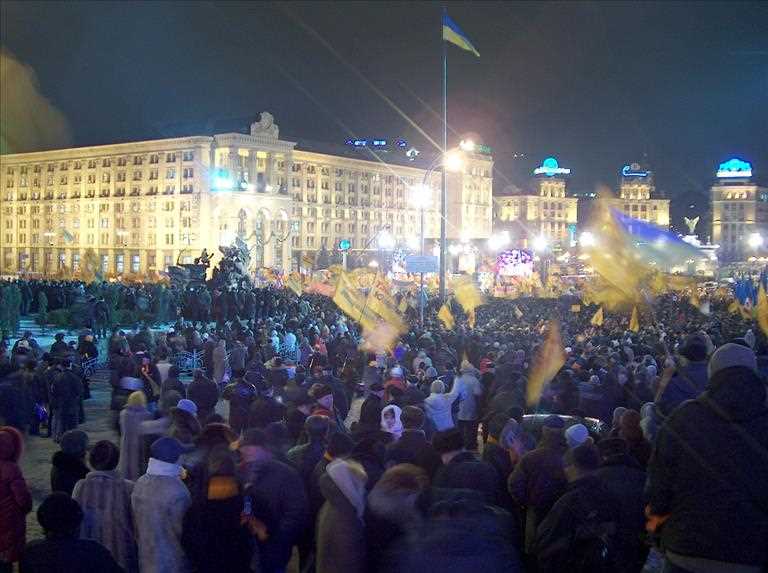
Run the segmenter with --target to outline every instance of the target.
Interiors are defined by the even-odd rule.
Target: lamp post
[[[541,269],[542,271],[542,279],[546,280],[548,272],[547,266],[549,260],[545,258],[549,245],[548,239],[544,235],[539,235],[533,239],[532,244],[533,252],[539,254],[542,261]]]
[[[419,186],[415,186],[412,190],[411,203],[420,210],[420,234],[419,247],[420,255],[424,256],[425,228],[425,209],[431,204],[431,189],[424,183]],[[424,319],[424,273],[422,272],[420,276],[419,307],[420,325],[423,329]]]

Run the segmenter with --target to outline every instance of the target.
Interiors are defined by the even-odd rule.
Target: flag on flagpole
[[[404,295],[398,306],[398,310],[402,313],[405,313],[409,306],[408,300]]]
[[[764,334],[768,335],[768,297],[762,283],[761,283],[758,290],[757,315],[757,321]]]
[[[538,404],[544,385],[552,380],[565,363],[566,356],[561,339],[558,321],[549,321],[549,332],[545,341],[540,348],[532,368],[529,378],[526,391],[526,402],[529,407]]]
[[[629,330],[635,332],[639,332],[639,324],[637,308],[635,305],[632,312],[629,324]]]
[[[455,298],[457,302],[461,305],[465,312],[469,313],[479,306],[483,304],[483,295],[469,276],[464,276],[454,281],[453,286]]]
[[[602,326],[604,320],[603,309],[602,305],[595,313],[590,321],[590,324],[596,326]]]
[[[444,12],[443,15],[442,25],[443,33],[443,40],[453,44],[467,51],[472,52],[475,56],[480,57],[479,53],[465,34],[457,24]]]
[[[454,328],[455,320],[447,305],[443,304],[440,309],[437,316],[443,323],[446,329],[450,330]]]

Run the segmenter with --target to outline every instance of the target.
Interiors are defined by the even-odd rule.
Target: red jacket
[[[25,545],[25,516],[32,508],[32,497],[18,464],[22,451],[23,442],[21,434],[14,428],[8,426],[0,427],[0,560],[12,563],[19,560],[21,552]]]

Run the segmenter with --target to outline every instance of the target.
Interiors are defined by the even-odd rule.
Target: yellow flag
[[[440,309],[437,316],[443,323],[446,329],[451,330],[455,324],[455,320],[451,312],[446,304],[443,304]]]
[[[475,310],[474,310],[467,312],[468,316],[468,324],[470,328],[474,328],[476,323],[476,315]]]
[[[728,307],[728,312],[732,314],[739,314],[740,312],[740,305],[737,300],[733,300]]]
[[[768,297],[762,284],[761,284],[758,291],[757,314],[757,320],[760,327],[764,334],[768,335]]]
[[[590,324],[597,326],[602,326],[604,320],[603,309],[602,305],[596,312],[590,321]]]
[[[549,332],[545,341],[540,348],[533,365],[527,386],[526,401],[529,407],[538,404],[544,385],[551,381],[565,363],[566,356],[561,339],[558,321],[549,321]]]
[[[404,295],[398,306],[398,310],[402,313],[405,313],[409,306],[407,298]]]
[[[456,300],[467,313],[473,310],[477,307],[483,304],[483,298],[482,294],[472,280],[470,276],[466,276],[456,279],[453,283],[454,294]]]
[[[629,330],[635,332],[639,332],[640,327],[639,326],[637,307],[633,307],[633,309],[629,324]]]
[[[295,276],[295,273],[291,273],[284,281],[284,285],[291,290],[299,297],[302,293],[302,285],[300,277]]]

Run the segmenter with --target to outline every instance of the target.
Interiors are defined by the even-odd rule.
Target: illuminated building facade
[[[630,217],[651,223],[665,229],[669,229],[670,221],[670,200],[654,198],[655,190],[653,172],[642,167],[637,162],[623,167],[620,173],[619,196],[610,200],[614,207]]]
[[[569,247],[577,221],[577,198],[566,196],[566,176],[570,173],[570,169],[560,167],[556,159],[549,156],[534,172],[533,192],[524,192],[517,189],[512,189],[512,194],[496,196],[495,204],[495,230],[508,231],[513,245],[522,248],[532,248],[534,239],[543,237],[549,245],[557,249]]]
[[[763,251],[768,223],[768,188],[760,186],[752,180],[752,166],[747,162],[735,158],[721,164],[718,169],[716,181],[711,188],[712,216],[712,242],[720,246],[718,253],[721,262],[742,261]]]
[[[246,133],[225,133],[0,156],[0,274],[54,275],[66,269],[79,270],[86,256],[96,256],[102,272],[110,276],[147,274],[180,262],[190,262],[206,247],[210,253],[240,237],[250,247],[253,267],[294,268],[303,252],[332,251],[340,240],[350,240],[352,250],[376,249],[375,237],[386,228],[400,245],[412,247],[420,229],[419,211],[411,205],[412,189],[427,176],[432,201],[426,212],[426,238],[439,238],[440,170],[428,173],[422,164],[403,154],[402,161],[377,161],[371,156],[334,154],[280,139],[278,127],[265,111]],[[466,152],[460,170],[448,174],[449,215],[448,238],[484,239],[491,235],[491,194],[492,160],[488,155]]]

